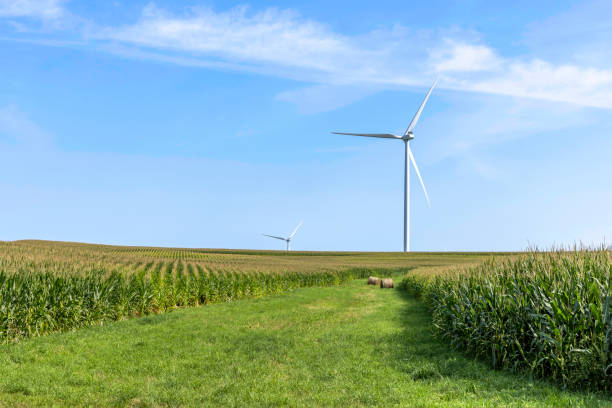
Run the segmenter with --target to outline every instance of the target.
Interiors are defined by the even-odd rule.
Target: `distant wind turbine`
[[[273,238],[281,240],[286,241],[287,245],[287,251],[291,250],[290,249],[290,243],[292,239],[298,230],[301,226],[303,222],[300,222],[293,231],[287,238],[265,234],[262,234],[262,235]]]
[[[410,180],[410,171],[409,162],[412,162],[424,192],[429,207],[430,205],[429,198],[416,162],[409,146],[409,142],[414,138],[413,130],[416,125],[425,106],[438,80],[436,79],[429,90],[427,94],[406,130],[402,136],[387,133],[381,134],[352,133],[336,132],[332,132],[333,134],[359,136],[394,139],[403,140],[405,147],[404,185],[404,244],[403,248],[405,253],[409,251],[409,202]]]

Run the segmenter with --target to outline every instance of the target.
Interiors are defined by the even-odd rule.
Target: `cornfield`
[[[82,276],[68,275],[60,276],[50,273],[8,274],[0,271],[0,339],[7,341],[90,325],[129,317],[169,311],[175,308],[261,296],[299,287],[336,285],[362,275],[361,271],[349,270],[336,272],[300,273],[247,273],[217,272],[190,264],[161,262],[152,267],[129,275],[101,270]]]
[[[367,276],[378,271],[380,275],[418,265],[422,266],[447,264],[472,263],[482,255],[446,254],[434,257],[427,254],[411,254],[410,258],[402,254],[260,251],[249,251],[169,248],[128,247],[44,241],[18,241],[14,242],[0,242],[0,342],[18,341],[30,337],[149,314],[166,312],[180,307],[193,306],[272,294],[299,287],[336,285],[351,279]]]
[[[247,251],[215,249],[166,248],[114,246],[46,241],[26,241],[0,242],[0,342],[18,341],[25,338],[138,316],[169,311],[180,307],[193,306],[272,294],[299,287],[336,285],[348,280],[378,273],[382,275],[415,267],[429,268],[452,264],[471,264],[483,258],[483,254],[420,254],[380,253]]]
[[[319,268],[314,271],[301,270],[293,271],[277,268],[267,272],[247,268],[235,269],[229,261],[225,267],[213,267],[202,262],[204,256],[216,256],[183,250],[150,249],[138,251],[130,250],[127,256],[121,247],[85,246],[78,244],[32,243],[0,243],[0,342],[17,341],[25,338],[138,316],[169,311],[177,308],[268,295],[300,287],[336,285],[371,273],[367,268],[349,267],[335,268]]]
[[[612,391],[612,260],[608,251],[576,251],[569,252],[559,251],[547,253],[532,252],[525,255],[499,261],[490,260],[465,272],[431,278],[413,275],[405,279],[400,286],[418,297],[423,297],[431,311],[434,325],[438,334],[454,346],[475,356],[487,359],[493,367],[528,372],[535,377],[546,378],[572,388],[584,387],[608,392]]]

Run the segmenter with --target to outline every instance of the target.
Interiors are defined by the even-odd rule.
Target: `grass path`
[[[301,289],[278,296],[189,309],[29,340],[19,344],[0,345],[0,406],[300,406],[304,407],[325,406],[504,407],[582,407],[612,407],[612,399],[585,393],[571,393],[541,382],[532,382],[512,374],[492,371],[485,366],[452,351],[432,338],[428,316],[421,304],[396,290],[381,290],[357,281],[342,287]]]

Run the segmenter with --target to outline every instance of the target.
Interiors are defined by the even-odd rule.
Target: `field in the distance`
[[[489,256],[489,253],[457,253],[453,252],[431,253],[423,253],[413,252],[408,255],[400,252],[336,252],[284,251],[172,248],[118,246],[49,241],[26,240],[0,243],[0,266],[6,269],[14,270],[24,266],[26,262],[36,268],[42,264],[46,266],[37,270],[68,271],[83,273],[78,267],[98,265],[107,269],[119,269],[124,272],[133,272],[143,268],[149,263],[182,261],[200,265],[215,270],[243,272],[311,272],[317,270],[336,271],[353,267],[379,268],[426,267],[445,267],[450,265],[473,264]]]

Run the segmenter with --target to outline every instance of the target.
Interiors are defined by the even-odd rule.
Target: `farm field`
[[[431,311],[415,296],[414,285],[422,292],[431,277],[465,276],[448,271],[484,270],[483,261],[517,259],[517,254],[439,253],[357,253],[258,251],[125,247],[38,241],[0,242],[0,406],[421,406],[426,407],[509,406],[612,407],[612,399],[606,393],[565,391],[557,384],[528,379],[528,375],[492,370],[486,359],[476,360],[450,348],[449,342],[435,338]],[[407,290],[384,290],[364,284],[367,275],[393,276],[397,283],[409,275]]]
[[[322,252],[209,249],[137,247],[102,245],[51,241],[23,240],[24,241],[0,242],[0,264],[6,270],[16,271],[25,266],[32,267],[38,272],[50,271],[77,274],[82,274],[95,267],[106,270],[117,269],[127,273],[137,272],[151,262],[172,262],[180,260],[201,265],[213,270],[222,270],[242,272],[311,272],[316,270],[333,271],[354,267],[378,268],[425,267],[446,267],[451,265],[474,264],[488,257],[489,253],[424,253],[412,252],[408,254],[397,252]]]
[[[458,264],[474,264],[483,258],[483,254],[428,254],[358,253],[337,253],[211,250],[125,247],[37,241],[20,241],[0,243],[0,342],[18,341],[26,338],[139,316],[167,312],[180,307],[193,306],[267,295],[301,287],[337,285],[377,271],[406,271],[418,267],[432,270]]]
[[[326,288],[305,288],[274,296],[179,310],[174,312],[82,329],[72,333],[58,333],[0,347],[0,406],[194,406],[342,406],[475,407],[609,407],[612,400],[596,394],[565,391],[556,386],[508,373],[489,369],[487,365],[464,356],[432,337],[430,317],[422,304],[398,290],[385,290],[365,285],[362,279],[346,285]]]

